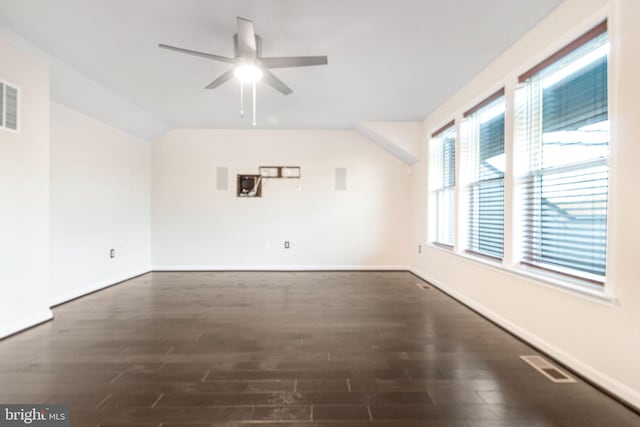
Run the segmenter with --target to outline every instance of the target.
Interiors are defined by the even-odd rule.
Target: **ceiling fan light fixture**
[[[251,83],[256,82],[261,79],[263,75],[263,71],[257,66],[253,64],[242,64],[237,66],[234,70],[234,74],[237,79],[244,83]]]
[[[205,89],[214,89],[235,77],[240,81],[240,118],[244,117],[244,84],[250,84],[252,91],[253,126],[256,126],[256,90],[257,82],[264,78],[265,83],[284,95],[289,95],[293,91],[269,71],[273,68],[288,68],[318,65],[326,65],[328,61],[326,56],[263,57],[261,53],[261,39],[254,31],[253,21],[237,16],[237,32],[234,36],[234,57],[227,57],[159,43],[159,47],[165,49],[227,63],[234,65],[208,85]]]

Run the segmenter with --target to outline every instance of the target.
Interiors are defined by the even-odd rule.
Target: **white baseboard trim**
[[[46,309],[24,318],[6,325],[0,326],[0,339],[4,338],[39,324],[53,319],[53,314],[50,309]]]
[[[88,285],[82,287],[66,293],[50,297],[49,302],[50,307],[56,306],[83,296],[100,290],[114,285],[140,275],[150,272],[150,268],[146,267],[131,271],[131,272],[102,281]]]
[[[333,266],[323,265],[285,265],[275,266],[271,265],[265,266],[242,266],[234,265],[230,266],[212,265],[153,265],[152,271],[162,272],[163,271],[342,271],[359,270],[382,271],[396,270],[407,271],[409,270],[408,266],[392,266],[346,265]]]
[[[640,411],[640,392],[626,385],[589,365],[574,356],[551,344],[544,339],[532,333],[473,300],[463,295],[453,288],[416,269],[410,268],[409,271],[421,278],[452,297],[466,305],[525,341],[556,359],[582,376]]]

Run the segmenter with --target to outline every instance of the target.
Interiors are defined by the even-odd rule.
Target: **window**
[[[0,128],[4,128],[16,131],[18,130],[18,89],[0,81]]]
[[[504,144],[505,126],[505,109],[504,90],[503,88],[464,114],[465,120],[462,125],[462,143],[465,166],[462,170],[464,177],[467,203],[466,210],[467,251],[491,257],[502,259],[504,251],[504,186],[505,164]]]
[[[430,192],[431,218],[432,242],[449,247],[454,247],[454,241],[455,169],[455,146],[456,138],[454,122],[450,122],[432,135],[432,139],[430,143]]]
[[[524,153],[522,166],[523,176],[519,185],[523,196],[523,232],[522,263],[590,280],[602,284],[605,277],[609,126],[608,115],[608,40],[606,21],[520,77],[520,85],[516,94],[516,127],[519,153]]]

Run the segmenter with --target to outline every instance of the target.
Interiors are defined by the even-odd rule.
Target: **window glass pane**
[[[467,249],[471,251],[497,258],[503,258],[504,234],[504,184],[505,162],[504,148],[505,104],[504,97],[500,97],[467,117],[463,125],[464,171],[467,178],[466,190],[467,194]]]
[[[454,245],[454,218],[453,214],[454,204],[454,192],[453,188],[449,188],[438,191],[437,196],[437,234],[436,242],[452,246]]]
[[[480,122],[479,131],[479,174],[478,178],[481,180],[497,178],[503,178],[505,169],[504,144],[504,134],[505,118],[504,109],[501,114],[484,123]],[[504,100],[500,102],[504,107]]]
[[[570,74],[562,80],[544,89],[542,97],[543,150],[542,155],[542,167],[546,168],[608,156],[609,123],[608,117],[607,57],[604,56]]]
[[[442,140],[443,172],[442,180],[443,184],[443,187],[446,187],[455,185],[455,134],[452,132],[448,132],[447,134],[442,136]]]
[[[537,223],[540,245],[538,257],[541,262],[572,268],[597,275],[605,275],[605,269],[607,186],[607,165],[601,165],[576,171],[545,174],[536,179],[540,195],[540,203],[532,217]]]
[[[470,190],[470,199],[472,200],[469,215],[469,249],[476,252],[499,258],[503,257],[504,227],[504,180],[493,180],[481,182],[472,186]]]
[[[430,210],[430,228],[433,242],[453,246],[454,242],[454,218],[455,170],[455,153],[456,131],[455,126],[451,126],[432,139],[430,143],[430,160],[429,167],[430,173],[429,184],[431,192],[430,199],[432,206]]]

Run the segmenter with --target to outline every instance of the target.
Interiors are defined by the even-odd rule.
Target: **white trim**
[[[245,266],[241,265],[155,265],[151,267],[153,272],[172,271],[352,271],[365,271],[369,270],[376,271],[410,271],[409,267],[405,265],[387,266],[349,265],[337,265],[333,266],[329,265],[267,265],[263,266],[249,265]]]
[[[431,244],[425,244],[427,248],[436,250],[446,254],[454,255],[464,260],[479,264],[493,270],[527,279],[531,283],[538,286],[543,286],[568,295],[604,305],[610,307],[619,306],[619,302],[618,298],[606,292],[606,290],[599,291],[586,286],[584,282],[578,279],[573,279],[550,272],[546,273],[544,270],[526,267],[518,265],[510,266],[506,265],[503,260],[495,260],[478,255],[469,254],[465,252],[457,252]]]
[[[535,55],[530,55],[529,60],[514,69],[508,78],[517,78],[524,73],[528,71],[585,34],[603,21],[607,19],[607,32],[611,32],[611,26],[612,10],[610,2],[609,2],[592,13],[586,18],[562,32],[560,36],[556,37],[553,43],[547,44],[545,48],[539,49]]]
[[[633,389],[580,360],[576,357],[562,350],[539,336],[512,322],[474,300],[463,295],[455,289],[416,269],[410,269],[411,272],[462,303],[534,346],[551,356],[581,375],[636,408],[640,409],[640,392]]]
[[[46,309],[21,319],[13,322],[0,328],[0,339],[1,339],[42,323],[53,319],[53,313],[50,309]]]
[[[617,249],[613,242],[618,242],[618,236],[622,235],[627,230],[618,230],[619,200],[627,196],[619,193],[618,178],[618,165],[620,161],[618,146],[622,136],[618,119],[620,115],[619,102],[619,80],[621,57],[621,38],[619,21],[621,12],[615,10],[619,5],[615,1],[606,10],[608,26],[607,28],[610,50],[608,58],[608,114],[610,125],[609,138],[607,212],[606,235],[606,258],[605,262],[606,276],[605,292],[612,296],[616,294],[617,272],[617,262],[613,261],[617,259]]]
[[[617,94],[618,52],[619,48],[617,15],[613,12],[614,2],[609,2],[555,38],[555,42],[547,44],[545,48],[540,49],[525,62],[498,78],[488,87],[495,88],[504,87],[507,106],[505,117],[505,155],[510,154],[511,158],[507,157],[504,181],[505,200],[504,247],[503,261],[499,263],[481,260],[464,252],[466,243],[463,238],[465,231],[459,218],[463,204],[459,203],[460,179],[462,153],[459,149],[460,129],[464,120],[463,113],[495,91],[483,90],[481,95],[473,97],[473,101],[462,103],[462,107],[457,107],[445,110],[439,110],[458,95],[458,91],[434,112],[438,117],[427,116],[424,121],[436,123],[431,129],[437,129],[437,123],[443,123],[449,118],[454,118],[456,130],[456,178],[454,216],[454,244],[451,250],[436,246],[432,238],[434,233],[433,191],[430,187],[431,176],[430,159],[431,130],[425,126],[425,154],[421,160],[427,164],[426,180],[427,184],[425,212],[427,247],[487,265],[497,270],[527,278],[533,283],[551,288],[572,295],[609,305],[618,305],[617,295],[615,289],[616,275],[615,264],[615,247],[613,243],[617,238],[618,234],[612,212],[618,212],[615,208],[618,199],[617,188],[614,184],[617,180],[615,164],[618,163],[616,145],[618,128],[614,118],[617,111]],[[518,86],[518,76],[530,69],[607,19],[607,31],[611,48],[608,58],[609,72],[608,76],[609,116],[611,121],[608,187],[606,260],[606,275],[602,291],[591,289],[579,280],[531,269],[521,268],[519,262],[520,215],[516,214],[518,194],[516,170],[513,158],[518,155],[515,145],[514,110],[515,90]]]
[[[96,283],[90,284],[66,293],[50,297],[49,300],[49,305],[53,307],[83,296],[103,289],[133,278],[140,275],[150,272],[150,268],[141,268],[122,275],[105,280]]]

